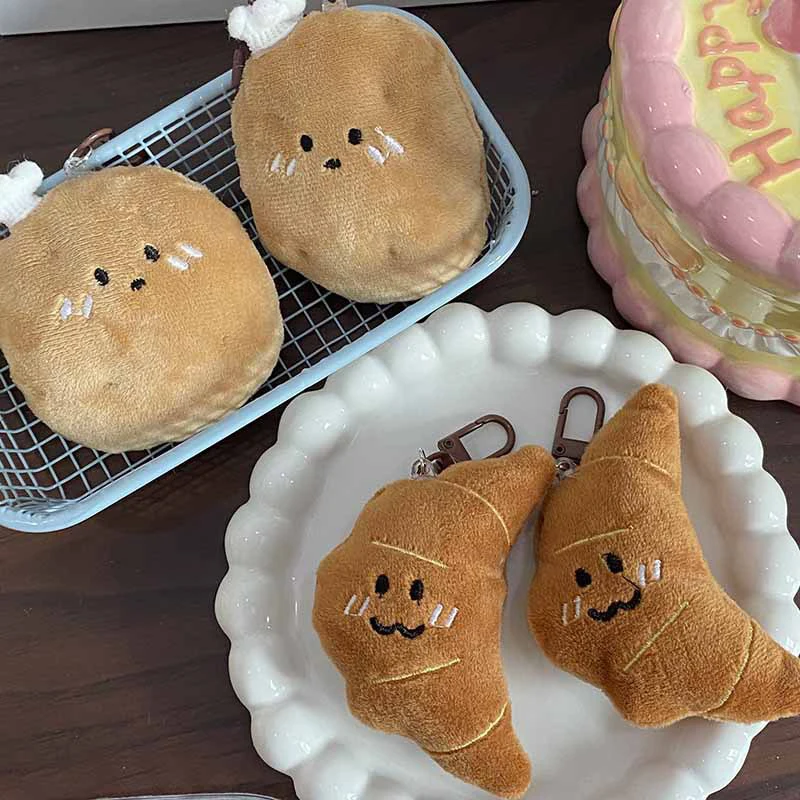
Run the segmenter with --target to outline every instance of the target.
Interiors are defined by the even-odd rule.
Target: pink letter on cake
[[[769,154],[769,149],[793,134],[792,130],[788,128],[783,128],[760,137],[736,148],[731,153],[731,161],[735,162],[750,156],[757,158],[762,167],[761,172],[750,181],[750,185],[758,188],[783,176],[791,173],[800,170],[800,159],[793,159],[787,162],[778,162]]]
[[[760,46],[755,42],[748,42],[740,43],[734,42],[731,32],[722,26],[718,25],[711,25],[704,28],[699,34],[698,47],[701,56],[720,55],[737,52],[759,52]]]

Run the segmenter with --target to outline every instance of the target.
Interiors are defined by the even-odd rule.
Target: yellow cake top
[[[800,218],[800,54],[790,51],[797,44],[788,40],[797,35],[798,22],[793,16],[800,16],[800,4],[793,0],[772,0],[685,0],[685,33],[677,63],[691,85],[695,101],[695,124],[723,148],[733,177],[758,189],[773,198],[795,218]],[[774,32],[776,18],[780,25],[790,24],[792,30]]]

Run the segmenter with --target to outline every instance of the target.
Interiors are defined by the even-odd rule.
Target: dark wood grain
[[[78,800],[113,795],[221,790],[254,791],[293,799],[291,781],[266,767],[251,748],[247,715],[232,693],[227,676],[227,642],[213,618],[213,596],[226,567],[222,537],[228,517],[245,500],[248,475],[259,454],[274,441],[277,411],[87,523],[63,534],[39,536],[0,532],[0,796],[5,800]],[[606,33],[617,0],[523,0],[425,10],[421,14],[443,33],[523,157],[539,195],[529,232],[506,267],[464,297],[487,309],[515,300],[537,301],[553,313],[576,307],[593,308],[620,324],[607,288],[591,269],[585,255],[586,234],[575,205],[575,186],[582,163],[579,132],[608,60]],[[107,124],[121,130],[229,67],[230,49],[222,24],[95,32],[0,40],[0,166],[26,154],[52,172],[86,134]],[[722,800],[795,800],[800,794],[800,721],[773,723],[756,741],[742,774],[717,797]],[[759,404],[731,396],[731,408],[755,426],[766,446],[766,465],[787,491],[792,528],[800,529],[796,499],[800,488],[800,427],[797,410],[783,404]]]

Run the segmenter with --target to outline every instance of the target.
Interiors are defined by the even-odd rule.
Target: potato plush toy
[[[540,447],[526,447],[511,456],[453,465],[436,478],[395,482],[378,492],[362,511],[350,536],[325,558],[318,569],[313,621],[324,649],[345,678],[350,709],[365,725],[412,738],[445,770],[496,795],[509,798],[521,797],[530,783],[530,763],[512,728],[510,703],[500,655],[501,616],[506,593],[505,562],[523,524],[553,479],[555,468],[551,456]]]
[[[277,258],[319,284],[352,300],[382,302],[416,299],[429,293],[474,263],[486,242],[489,199],[482,134],[453,60],[440,41],[414,23],[395,14],[348,9],[312,13],[303,19],[305,0],[256,0],[255,4],[234,9],[228,22],[232,37],[246,41],[253,54],[246,65],[234,106],[232,122],[242,187],[250,200],[261,240]]]
[[[109,452],[146,448],[164,442],[183,439],[245,401],[272,372],[282,341],[282,325],[275,287],[265,265],[234,213],[221,204],[207,189],[161,167],[116,167],[69,179],[40,198],[35,195],[43,174],[27,161],[0,178],[0,218],[11,234],[0,242],[0,347],[32,411],[55,431],[76,442]]]
[[[537,568],[530,592],[529,623],[544,652],[562,668],[603,689],[626,719],[640,726],[659,727],[693,716],[750,724],[800,714],[800,661],[782,648],[726,594],[711,574],[681,496],[680,440],[677,401],[671,390],[659,385],[644,386],[593,439],[578,470],[549,494],[542,513]]]

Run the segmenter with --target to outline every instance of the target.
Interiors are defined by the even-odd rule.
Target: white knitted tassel
[[[256,0],[252,5],[238,6],[231,11],[228,20],[228,29],[231,37],[245,42],[254,56],[261,53],[286,37],[302,18],[306,7],[306,0]]]
[[[42,170],[32,161],[23,161],[10,170],[7,175],[0,175],[0,222],[10,228],[24,218],[37,206],[41,199],[35,193],[41,184],[44,178]]]

